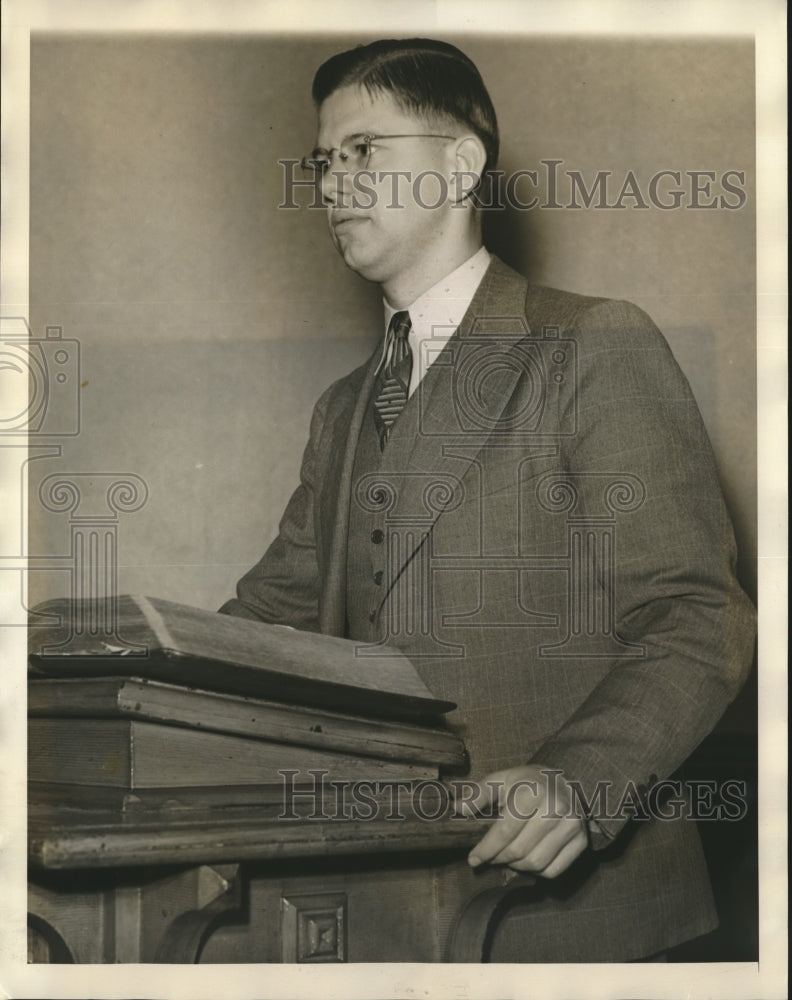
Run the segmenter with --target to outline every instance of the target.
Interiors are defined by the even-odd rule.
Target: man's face
[[[365,278],[387,286],[430,265],[441,255],[454,233],[450,182],[455,165],[452,140],[440,138],[405,138],[373,140],[367,170],[356,174],[338,155],[338,147],[347,137],[361,134],[380,135],[451,134],[454,129],[435,127],[401,110],[387,93],[372,97],[364,90],[356,86],[341,88],[329,96],[320,107],[317,147],[332,151],[332,163],[322,182],[322,194],[328,206],[328,221],[333,242],[349,267]],[[445,180],[441,181],[426,171],[437,171]],[[397,171],[407,172],[409,177],[398,177]]]

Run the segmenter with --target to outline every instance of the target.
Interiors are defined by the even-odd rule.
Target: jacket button
[[[374,583],[379,586],[382,582],[383,576],[383,571],[377,571],[373,577]]]
[[[374,623],[376,619],[377,615],[376,611],[371,611],[369,615],[369,621],[370,623]]]
[[[371,541],[376,544],[380,544],[384,539],[384,535],[383,531],[379,529],[375,529],[371,534]]]

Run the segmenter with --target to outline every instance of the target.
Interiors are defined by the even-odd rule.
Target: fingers
[[[468,856],[468,862],[473,868],[485,863],[507,865],[516,871],[530,871],[551,879],[562,873],[589,846],[585,822],[574,810],[564,784],[550,783],[549,776],[557,777],[560,772],[543,770],[532,764],[490,774],[481,784],[471,782],[464,795],[457,800],[457,811],[469,815],[496,807],[500,815]]]
[[[492,862],[505,851],[518,835],[523,824],[508,816],[502,816],[494,823],[468,856],[468,862],[474,867],[486,862]]]
[[[499,804],[507,775],[506,771],[491,773],[484,781],[460,781],[455,784],[455,810],[462,815],[473,815],[477,813],[486,813]]]
[[[493,864],[506,864],[518,870],[542,872],[566,849],[569,844],[581,835],[581,825],[578,819],[567,819],[554,822],[542,821],[526,824],[502,850],[491,859]]]
[[[474,867],[484,863],[504,864],[517,871],[529,871],[552,879],[562,873],[588,846],[588,838],[582,820],[568,818],[550,823],[540,819],[534,822],[523,823],[503,817],[497,820],[469,855],[468,862]]]
[[[588,847],[588,839],[585,830],[581,828],[574,838],[567,843],[553,860],[543,869],[537,873],[546,878],[551,879],[563,873],[572,863]]]

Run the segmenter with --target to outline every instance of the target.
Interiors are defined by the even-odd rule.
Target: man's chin
[[[362,252],[360,248],[349,242],[345,245],[337,244],[337,248],[345,263],[350,269],[366,280],[380,283],[384,280],[381,263]]]

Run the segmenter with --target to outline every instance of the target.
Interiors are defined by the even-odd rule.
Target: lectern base
[[[102,872],[34,872],[30,883],[29,960],[35,962],[115,963],[200,963],[477,962],[485,958],[486,931],[504,898],[521,878],[506,885],[503,872],[489,872],[485,878],[468,871],[459,850],[439,856],[310,858],[280,864],[264,863],[201,865],[185,868],[110,869]]]

